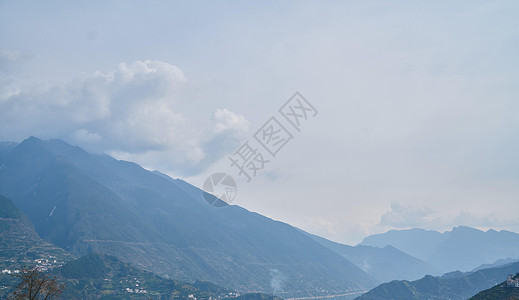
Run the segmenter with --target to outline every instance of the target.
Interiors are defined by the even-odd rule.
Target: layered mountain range
[[[390,245],[430,264],[443,273],[456,270],[465,271],[470,271],[483,264],[490,264],[501,259],[519,259],[519,234],[504,230],[499,231],[493,230],[484,231],[464,226],[460,226],[442,233],[434,231],[420,229],[398,230],[392,230],[382,234],[378,234],[366,237],[360,245],[383,247]]]
[[[234,205],[213,206],[207,203],[201,190],[180,179],[174,179],[157,171],[149,171],[134,163],[117,160],[105,154],[93,154],[60,140],[42,140],[32,137],[20,143],[0,142],[0,196],[0,232],[2,268],[11,269],[36,262],[50,269],[72,266],[81,274],[83,263],[73,263],[78,258],[102,261],[104,269],[117,270],[130,268],[153,282],[152,286],[167,294],[193,291],[202,295],[206,289],[190,284],[185,288],[161,289],[168,279],[211,284],[241,293],[260,292],[269,293],[284,297],[303,297],[337,295],[357,296],[371,289],[365,299],[398,299],[407,293],[425,295],[436,287],[450,297],[455,294],[472,295],[478,290],[490,287],[489,280],[499,281],[500,271],[493,277],[486,270],[490,267],[514,262],[518,257],[519,235],[505,231],[481,231],[464,226],[442,233],[418,229],[394,231],[368,237],[360,245],[351,246],[333,242]],[[87,278],[86,286],[100,286],[88,292],[94,297],[100,293],[114,293],[118,290],[101,284],[100,278]],[[456,270],[470,270],[481,266],[472,273],[455,272],[439,277],[428,276]],[[84,287],[75,285],[75,298]],[[76,279],[62,274],[67,281]],[[462,292],[451,286],[462,286]],[[112,281],[123,275],[107,278]],[[465,284],[466,279],[476,283]],[[119,289],[123,286],[114,282]]]
[[[508,298],[496,296],[488,298],[484,295],[493,295],[505,294],[499,286],[502,286],[502,281],[506,279],[508,274],[516,274],[519,270],[519,263],[506,264],[507,265],[470,272],[459,272],[449,273],[439,277],[430,276],[428,275],[419,280],[413,281],[393,281],[388,283],[384,283],[357,298],[359,300],[411,300],[434,299],[449,299],[456,300],[475,299],[502,300]],[[470,298],[479,292],[493,287],[497,287],[491,291],[483,293],[475,298]],[[503,291],[517,292],[518,289],[511,288]]]
[[[113,255],[137,267],[163,276],[185,281],[206,280],[243,292],[254,291],[273,293],[285,296],[335,294],[364,291],[377,285],[379,281],[342,256],[322,245],[290,225],[270,219],[237,206],[213,207],[203,199],[201,190],[185,182],[146,170],[136,164],[117,160],[109,156],[92,154],[59,140],[42,140],[32,137],[19,144],[6,143],[0,144],[0,193],[10,198],[28,217],[41,238],[64,249],[77,257],[93,252]]]

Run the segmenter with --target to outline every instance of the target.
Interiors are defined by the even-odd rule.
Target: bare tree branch
[[[50,300],[58,297],[62,294],[65,284],[59,283],[56,278],[52,278],[47,274],[41,272],[36,268],[23,268],[20,273],[13,275],[21,280],[19,284],[16,286],[15,290],[9,297],[9,299],[18,300]]]

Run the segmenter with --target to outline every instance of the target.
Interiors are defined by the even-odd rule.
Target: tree
[[[9,299],[22,300],[41,300],[39,299],[48,300],[53,299],[60,296],[66,285],[58,282],[56,277],[51,277],[35,268],[29,269],[23,268],[20,273],[13,275],[21,280],[19,284],[16,287],[14,292],[10,295]]]

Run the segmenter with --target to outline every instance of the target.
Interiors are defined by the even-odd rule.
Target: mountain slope
[[[396,281],[382,284],[366,293],[355,299],[364,300],[389,300],[393,299],[398,300],[441,299],[446,299],[459,300],[466,299],[476,294],[480,291],[487,289],[494,286],[503,280],[509,274],[516,274],[519,270],[519,263],[515,263],[510,265],[499,267],[480,270],[451,278],[442,276],[440,277],[426,276],[419,280],[410,282],[408,281]]]
[[[472,228],[461,226],[456,227],[449,231],[442,233],[420,229],[400,230],[402,231],[393,230],[386,233],[369,236],[363,240],[362,245],[381,247],[391,245],[407,253],[425,261],[443,272],[447,272],[456,270],[469,271],[485,263],[492,263],[500,259],[511,258],[519,258],[519,254],[517,250],[519,247],[519,234],[503,230],[501,231],[489,230],[485,232]]]
[[[99,299],[102,295],[103,299],[168,299],[172,297],[183,299],[188,299],[189,294],[199,299],[205,299],[229,296],[233,291],[211,283],[198,281],[193,284],[162,278],[152,273],[137,269],[113,256],[92,253],[70,262],[52,272],[58,276],[59,280],[67,284],[63,294],[64,299]]]
[[[173,179],[148,171],[133,163],[116,160],[106,155],[93,155],[59,140],[42,141],[36,138],[28,138],[2,157],[0,175],[0,192],[9,196],[30,218],[39,234],[45,239],[79,256],[93,251],[114,255],[138,267],[181,280],[192,281],[196,279],[210,281],[242,291],[276,292],[280,295],[321,295],[369,289],[378,281],[341,256],[321,245],[288,224],[275,221],[237,206],[213,207],[206,203],[200,190],[182,181]],[[280,280],[280,285],[271,285],[274,276]]]
[[[43,240],[39,237],[30,221],[25,214],[16,207],[13,202],[0,194],[0,269],[13,269],[21,267],[28,264],[33,264],[36,259],[44,259],[53,258],[49,264],[52,266],[73,259],[71,255],[62,249]],[[53,260],[57,260],[56,264]]]
[[[7,287],[12,286],[16,281],[8,274],[20,269],[24,266],[35,265],[47,269],[59,266],[65,262],[74,259],[71,255],[62,249],[43,240],[39,237],[30,221],[25,214],[16,207],[12,201],[0,195],[0,270],[5,270],[0,276],[0,298],[2,298]]]
[[[357,246],[351,246],[338,243],[314,235],[308,234],[315,240],[330,249],[341,255],[358,266],[366,272],[382,282],[388,282],[394,280],[414,280],[422,277],[428,274],[433,276],[439,272],[429,264],[421,260],[411,256],[389,245],[383,248],[359,245]]]
[[[468,300],[519,300],[519,288],[506,286],[505,282],[497,285],[489,289],[480,292],[474,296]]]

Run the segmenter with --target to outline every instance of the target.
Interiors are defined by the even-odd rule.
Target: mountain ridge
[[[435,231],[419,229],[399,230],[392,230],[387,232],[366,237],[360,244],[370,246],[383,247],[387,245],[391,245],[402,251],[425,261],[438,269],[442,272],[448,272],[457,270],[464,271],[469,271],[478,267],[483,264],[490,264],[500,259],[509,258],[517,258],[518,254],[516,250],[519,248],[519,234],[505,230],[496,231],[491,229],[486,231],[482,231],[477,229],[465,226],[454,227],[451,231],[446,231],[442,233]]]
[[[379,300],[383,299],[388,300],[409,300],[432,299],[439,299],[464,300],[473,296],[479,292],[492,287],[501,282],[510,273],[516,274],[519,269],[519,263],[514,263],[509,265],[475,271],[462,274],[457,274],[457,276],[446,276],[436,277],[428,275],[421,279],[414,281],[394,281],[382,284],[357,298],[359,300]]]
[[[272,292],[272,272],[279,272],[283,281],[278,295],[306,296],[365,290],[376,285],[378,281],[338,254],[316,242],[288,224],[273,220],[234,205],[217,208],[211,206],[204,201],[201,190],[184,182],[163,177],[146,170],[134,163],[119,161],[107,155],[92,154],[59,140],[42,140],[32,137],[15,146],[8,154],[1,155],[0,193],[5,193],[29,216],[39,234],[45,239],[79,256],[92,252],[114,255],[143,269],[181,280],[207,280],[242,291]]]

